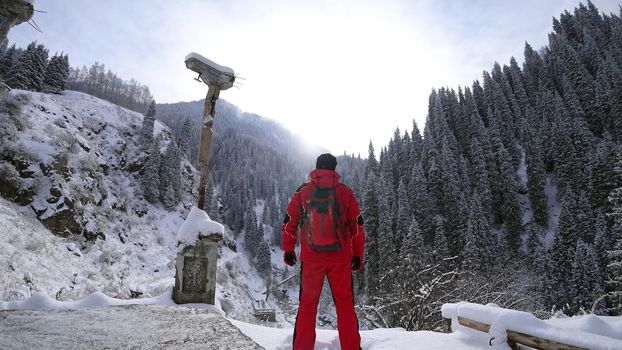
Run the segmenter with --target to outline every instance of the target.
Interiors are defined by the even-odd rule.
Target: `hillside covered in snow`
[[[160,294],[174,284],[174,266],[177,242],[175,235],[195,201],[197,174],[192,165],[182,157],[180,201],[175,210],[166,210],[161,203],[152,204],[144,199],[140,185],[147,157],[139,145],[139,133],[144,116],[86,94],[70,91],[57,95],[15,90],[1,102],[2,142],[0,148],[0,224],[0,247],[0,300],[9,301],[21,300],[41,291],[58,300],[78,299],[98,290],[111,297],[126,299]],[[217,297],[228,314],[244,320],[250,318],[251,300],[256,295],[261,296],[266,286],[245,254],[235,254],[242,244],[230,230],[226,230],[219,257]],[[161,154],[165,154],[172,137],[167,127],[156,121],[153,134],[161,140]]]

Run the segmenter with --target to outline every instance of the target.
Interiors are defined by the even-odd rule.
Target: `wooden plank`
[[[509,341],[529,346],[533,348],[545,350],[587,350],[589,349],[577,347],[565,344],[552,341],[545,339],[514,331],[508,330],[507,333],[507,337],[508,341]]]
[[[485,333],[488,333],[490,329],[490,325],[476,321],[465,318],[461,316],[458,316],[458,318],[459,324]]]
[[[509,344],[515,343],[525,345],[536,349],[545,350],[589,350],[587,349],[565,344],[518,332],[510,330],[507,330],[507,340]],[[460,325],[474,329],[485,333],[489,333],[490,325],[480,322],[468,319],[458,315],[458,321]]]

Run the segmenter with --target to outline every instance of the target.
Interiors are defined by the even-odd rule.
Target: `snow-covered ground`
[[[258,348],[230,329],[218,306],[196,304],[174,305],[170,290],[157,297],[140,299],[124,300],[111,298],[101,293],[94,293],[81,300],[61,302],[39,293],[26,300],[0,304],[0,310],[17,310],[13,311],[0,311],[0,349],[30,348],[35,349],[68,349],[81,348],[86,343],[90,349],[116,348],[251,349]],[[447,334],[424,331],[408,332],[402,329],[378,329],[369,331],[361,331],[362,347],[369,350],[444,349],[480,349],[475,340],[485,341],[484,336],[462,332]],[[291,349],[293,329],[261,326],[232,319],[226,319],[258,344],[268,350]],[[335,350],[339,349],[338,331],[317,329],[316,349]]]
[[[399,328],[380,329],[361,331],[361,348],[368,350],[414,350],[481,349],[485,341],[484,337],[473,334],[458,332],[448,334],[426,331],[409,332]],[[245,334],[267,350],[287,350],[292,348],[293,328],[283,329],[263,327],[234,320],[229,320]],[[317,329],[315,350],[340,350],[338,333],[334,330]]]
[[[206,310],[199,310],[182,307],[154,305],[131,305],[73,310],[23,311],[0,312],[0,349],[6,350],[29,349],[163,349],[216,349],[220,350],[241,349],[262,349],[258,345],[242,333],[223,317]]]
[[[0,310],[17,310],[13,311],[0,311],[0,348],[5,349],[29,348],[64,349],[80,348],[83,343],[94,349],[113,348],[254,349],[258,348],[235,330],[231,324],[263,348],[270,350],[283,350],[291,348],[293,327],[277,328],[258,325],[222,317],[224,313],[218,305],[192,304],[174,305],[169,289],[159,297],[125,300],[111,298],[101,293],[94,293],[84,299],[75,301],[57,301],[41,293],[23,301],[0,303]],[[540,320],[527,313],[490,306],[466,303],[446,304],[443,308],[443,315],[455,320],[458,315],[492,325],[490,333],[486,334],[453,323],[454,332],[449,334],[426,331],[409,332],[399,328],[366,330],[360,331],[363,348],[368,350],[467,349],[478,349],[487,348],[490,341],[493,349],[509,349],[503,336],[508,329],[590,349],[614,350],[622,349],[622,317],[603,317],[592,315],[560,319]],[[338,331],[317,329],[316,350],[339,350]]]

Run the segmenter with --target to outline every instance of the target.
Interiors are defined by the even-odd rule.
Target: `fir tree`
[[[379,240],[379,203],[378,182],[376,174],[371,170],[367,176],[363,197],[362,214],[364,218],[364,229],[366,237],[364,267],[365,283],[369,297],[375,296],[380,272],[379,266],[376,262],[380,261]]]
[[[612,212],[611,204],[608,199],[610,193],[618,187],[622,186],[621,179],[615,175],[613,165],[616,160],[616,146],[608,132],[600,144],[596,155],[596,159],[593,160],[592,177],[591,181],[592,185],[592,202],[595,208],[602,208],[606,212]]]
[[[608,277],[608,297],[610,301],[607,312],[612,315],[622,315],[622,186],[613,190],[609,198],[613,208],[611,216],[613,217],[614,223],[612,230],[612,237],[614,240],[612,248],[607,252],[608,262],[607,267]],[[622,154],[618,153],[618,159],[615,165],[615,171],[617,178],[622,177]]]
[[[433,235],[430,223],[432,214],[431,207],[432,205],[428,191],[428,184],[422,169],[420,162],[415,162],[413,167],[409,184],[409,191],[411,198],[412,213],[415,219],[424,229],[424,235],[426,242],[431,244],[433,240]]]
[[[481,206],[478,194],[476,192],[471,201],[467,223],[466,236],[466,244],[463,252],[464,256],[464,264],[468,271],[477,272],[483,272],[491,268],[494,261],[495,250],[495,245],[491,237],[491,231],[486,217]]]
[[[572,297],[571,312],[575,313],[581,309],[590,309],[593,303],[603,290],[601,284],[602,278],[598,263],[596,254],[592,246],[580,240],[577,243],[572,264],[572,271],[569,282],[570,286],[570,292]]]
[[[259,243],[263,240],[259,235],[256,216],[254,210],[250,209],[244,217],[244,245],[246,249],[249,253],[251,257],[256,257]]]
[[[521,221],[521,215],[517,195],[518,195],[514,167],[513,169],[509,155],[503,146],[501,146],[498,153],[497,163],[499,167],[499,189],[502,200],[499,204],[504,223],[506,227],[507,235],[507,243],[509,248],[513,251],[517,251],[520,243]]]
[[[418,287],[417,285],[418,281],[412,280],[412,277],[417,275],[421,271],[424,266],[430,262],[423,240],[422,232],[417,221],[413,219],[403,241],[402,251],[400,255],[401,264],[400,272],[401,276],[399,281],[404,284],[403,288],[411,289]]]
[[[530,202],[532,206],[534,218],[539,225],[544,226],[548,226],[548,213],[547,198],[545,192],[546,174],[541,153],[541,143],[538,136],[527,126],[527,136],[526,159],[528,183],[527,183]]]
[[[182,126],[180,134],[179,142],[179,146],[182,156],[187,159],[189,158],[188,155],[191,137],[192,133],[192,123],[187,117]]]
[[[50,60],[46,68],[44,76],[43,86],[45,91],[47,91],[58,94],[65,90],[65,85],[66,85],[69,73],[69,64],[67,55],[62,55],[55,54]]]
[[[0,79],[3,80],[8,77],[8,75],[16,61],[17,55],[17,50],[15,44],[14,44],[0,54]]]
[[[406,235],[400,256],[402,260],[402,269],[406,279],[419,271],[421,267],[429,263],[428,259],[427,252],[419,224],[416,219],[413,219],[408,230],[408,234]]]
[[[179,151],[175,141],[171,140],[168,146],[165,154],[162,160],[159,173],[160,175],[160,197],[165,207],[169,210],[174,210],[177,206],[180,200],[180,189],[181,185],[180,176],[180,164],[181,160]]]
[[[212,220],[216,221],[220,221],[220,208],[217,194],[214,189],[213,181],[211,176],[208,176],[206,183],[205,194],[205,198],[206,208],[204,209],[208,214]]]
[[[403,179],[400,179],[398,189],[398,197],[397,195],[398,207],[397,214],[396,231],[394,235],[393,241],[396,247],[398,248],[397,251],[400,249],[403,237],[407,235],[412,218],[410,200]]]
[[[261,276],[265,279],[269,279],[271,275],[272,271],[271,264],[271,256],[270,249],[267,242],[265,240],[261,239],[257,248],[257,257],[256,255],[257,263],[257,269]],[[260,225],[257,233],[260,238],[263,234],[263,230],[262,225]]]
[[[434,228],[435,226],[433,249],[432,254],[432,258],[435,263],[440,264],[442,270],[445,271],[449,270],[449,265],[446,259],[450,257],[448,245],[445,232],[445,226],[444,219],[441,215],[434,216]]]
[[[150,149],[149,148],[153,140],[154,125],[156,113],[156,105],[153,99],[144,115],[142,126],[139,135],[139,144],[142,150]]]
[[[151,203],[155,203],[159,201],[160,195],[160,181],[159,170],[161,162],[160,147],[160,138],[158,137],[153,143],[151,149],[141,176],[141,183],[143,191],[143,194],[146,200]]]
[[[396,253],[396,247],[393,240],[394,234],[391,205],[393,197],[391,187],[392,187],[384,177],[381,177],[379,181],[379,206],[378,243],[378,249],[379,261],[385,261],[379,280],[375,283],[381,283],[385,285],[393,286],[393,281],[396,276],[394,273],[397,267],[396,265],[397,261],[392,258]]]
[[[477,138],[472,138],[470,147],[471,157],[471,179],[474,184],[473,188],[479,195],[482,207],[485,212],[490,212],[492,203],[492,197],[490,179],[490,175],[484,152]]]
[[[26,50],[20,57],[9,73],[7,84],[13,88],[26,90],[41,91],[45,71],[47,63],[48,51],[43,45],[37,45],[35,41],[28,45]]]

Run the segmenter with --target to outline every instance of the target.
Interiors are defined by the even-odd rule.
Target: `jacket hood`
[[[314,169],[309,175],[313,183],[320,187],[324,188],[328,188],[335,187],[339,182],[340,176],[337,172],[333,170],[321,169]]]

